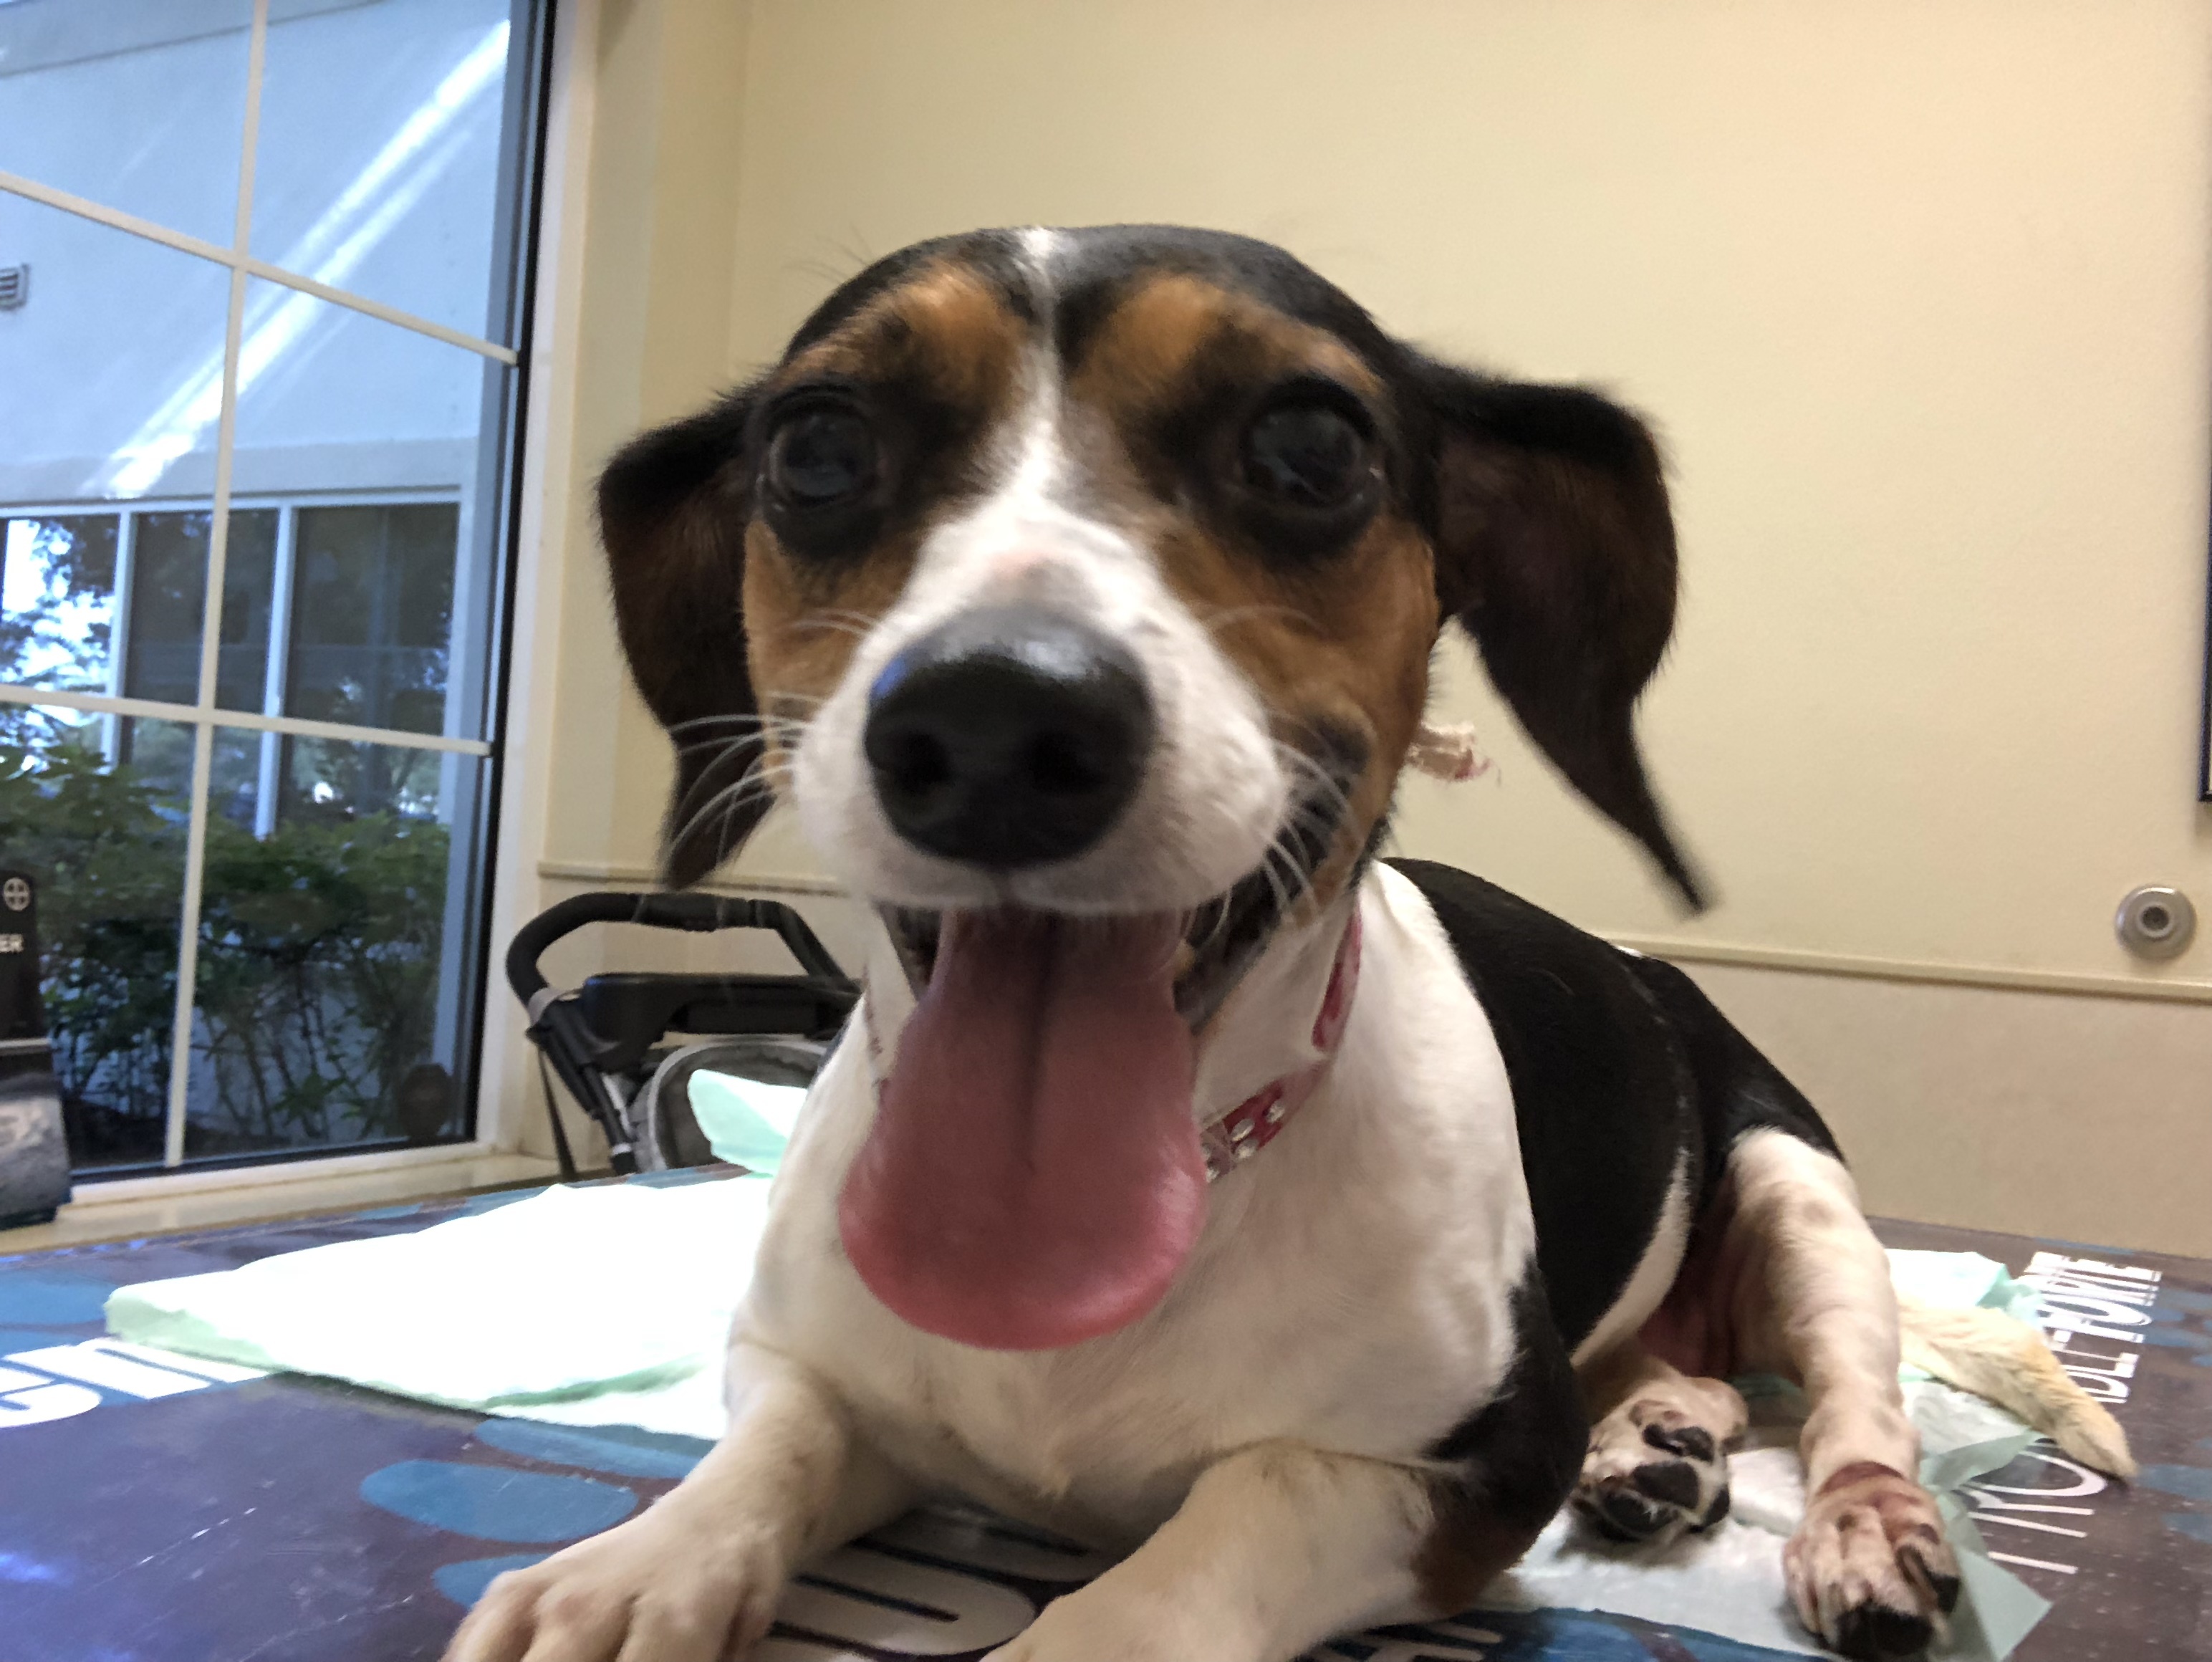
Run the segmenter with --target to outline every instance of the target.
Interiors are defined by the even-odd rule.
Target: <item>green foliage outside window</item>
[[[194,1090],[198,1149],[210,1154],[400,1136],[401,1084],[431,1053],[449,832],[435,820],[382,809],[363,813],[295,796],[266,838],[220,815],[209,816],[198,957],[196,1059],[213,1101]],[[0,744],[0,852],[40,878],[44,991],[78,1160],[104,1157],[92,1144],[158,1135],[167,1100],[186,825],[172,797],[127,762],[108,764],[98,749],[71,738],[28,747],[16,723]]]

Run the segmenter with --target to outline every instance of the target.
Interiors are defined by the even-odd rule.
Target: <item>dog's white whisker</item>
[[[763,754],[756,758],[738,779],[720,788],[684,819],[672,836],[672,841],[685,842],[719,818],[726,837],[744,811],[763,798],[773,799],[788,788],[787,766]],[[686,804],[679,801],[678,810],[680,813]]]
[[[879,626],[883,620],[882,614],[862,612],[858,610],[830,608],[820,611],[811,615],[823,619],[842,622],[866,630],[871,630]]]
[[[1326,794],[1335,811],[1348,819],[1352,815],[1352,803],[1338,775],[1306,752],[1279,739],[1274,741],[1277,758],[1286,769],[1310,783],[1316,791]]]
[[[1291,909],[1289,889],[1277,871],[1275,862],[1280,852],[1272,840],[1264,853],[1258,870],[1269,888],[1278,916],[1287,917]]]
[[[797,619],[785,626],[786,632],[819,631],[843,634],[858,640],[865,640],[878,624],[880,620],[856,614],[848,617],[825,613]]]
[[[693,746],[719,742],[750,740],[769,732],[787,729],[803,731],[810,718],[776,712],[747,712],[695,718],[672,725],[668,729],[672,738],[681,739]]]
[[[1217,945],[1228,925],[1231,906],[1230,895],[1225,890],[1206,903],[1203,910],[1212,912],[1212,920],[1194,946],[1195,950],[1201,955]]]
[[[808,723],[795,719],[774,716],[758,717],[749,729],[693,740],[675,746],[677,754],[686,757],[715,750],[738,753],[753,747],[768,755],[795,750],[804,740]]]
[[[739,752],[750,746],[758,746],[765,742],[766,732],[763,728],[750,731],[694,740],[673,746],[678,756],[693,756],[703,752]]]
[[[1269,859],[1280,861],[1285,869],[1289,898],[1284,908],[1285,916],[1291,916],[1297,904],[1313,893],[1312,874],[1306,870],[1306,863],[1297,850],[1291,848],[1279,834],[1279,838],[1269,845]]]
[[[703,728],[755,726],[768,718],[757,712],[733,712],[688,718],[669,725],[667,730],[672,735],[694,732]]]

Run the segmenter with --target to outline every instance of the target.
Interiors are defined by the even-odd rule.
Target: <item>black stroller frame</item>
[[[594,892],[557,903],[518,930],[506,957],[506,976],[529,1016],[528,1036],[571,1096],[605,1135],[613,1171],[622,1174],[699,1164],[711,1159],[679,1088],[699,1066],[719,1065],[790,1085],[808,1083],[857,1001],[860,993],[797,911],[780,902],[690,893]],[[589,924],[617,922],[700,934],[745,928],[774,930],[800,967],[801,975],[617,971],[593,975],[569,992],[552,988],[538,963],[549,947]],[[574,1180],[577,1167],[549,1080],[547,1106],[563,1180]],[[670,1033],[691,1035],[691,1043],[671,1044]]]

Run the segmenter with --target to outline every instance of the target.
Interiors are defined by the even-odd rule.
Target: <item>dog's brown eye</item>
[[[767,468],[769,485],[789,505],[802,509],[829,507],[846,502],[863,491],[874,478],[875,447],[867,423],[855,411],[837,407],[799,411],[777,428],[771,441]]]
[[[1367,474],[1366,437],[1343,412],[1322,402],[1302,400],[1273,405],[1259,415],[1246,434],[1242,458],[1244,483],[1291,508],[1322,511],[1342,507],[1356,493]]]

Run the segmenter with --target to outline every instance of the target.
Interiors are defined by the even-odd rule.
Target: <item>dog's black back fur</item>
[[[1838,1150],[1812,1105],[1673,965],[1627,953],[1475,876],[1436,862],[1396,859],[1387,862],[1416,885],[1436,913],[1496,1037],[1510,1081],[1538,1241],[1538,1261],[1559,1332],[1570,1350],[1587,1336],[1624,1289],[1656,1231],[1674,1174],[1686,1158],[1692,1178],[1692,1217],[1701,1216],[1717,1186],[1728,1150],[1747,1130],[1778,1128],[1832,1155]]]

